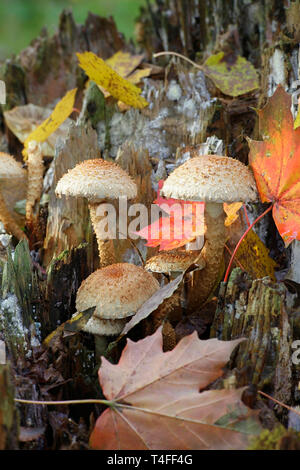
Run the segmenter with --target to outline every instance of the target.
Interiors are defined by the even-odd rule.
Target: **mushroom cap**
[[[76,165],[73,169],[69,170],[59,181],[56,188],[56,196],[66,195],[64,196],[86,197],[90,202],[100,202],[106,199],[116,199],[123,196],[132,199],[136,197],[137,193],[137,189],[136,184],[130,176],[117,164],[99,158],[86,160]]]
[[[238,160],[227,157],[212,155],[196,156],[190,159],[174,170],[164,183],[161,193],[164,197],[185,200],[213,202],[217,203],[246,201],[253,202],[258,200],[258,195],[254,177],[250,169]]]
[[[154,294],[159,288],[159,283],[151,274],[140,267],[127,263],[117,263],[97,270],[84,280],[78,290],[76,300],[76,307],[77,311],[84,311],[89,308],[96,306],[96,308],[93,315],[102,319],[119,319],[134,315],[144,302]]]
[[[106,336],[112,336],[119,335],[124,328],[127,321],[127,319],[110,320],[106,319],[107,320],[101,319],[93,315],[88,321],[83,328],[85,332],[97,335]]]
[[[172,251],[164,252],[154,256],[149,259],[146,264],[145,269],[157,273],[178,272],[182,272],[186,270],[196,259],[199,255],[199,251],[174,250]],[[206,262],[202,259],[200,257],[197,263],[200,269],[204,268]]]
[[[26,176],[26,172],[22,167],[21,163],[16,161],[13,156],[10,155],[6,153],[0,152],[0,178],[1,180],[16,179],[24,179]]]

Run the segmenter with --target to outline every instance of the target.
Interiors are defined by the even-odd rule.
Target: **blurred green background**
[[[113,16],[117,24],[119,31],[123,32],[127,38],[134,37],[134,25],[136,17],[138,16],[140,7],[146,5],[146,0],[39,0],[0,0],[0,17],[1,21],[0,32],[0,60],[13,53],[17,53],[28,45],[32,39],[38,35],[43,26],[47,27],[49,33],[53,34],[57,28],[59,16],[63,8],[72,8],[76,23],[83,23],[89,11],[102,16]]]

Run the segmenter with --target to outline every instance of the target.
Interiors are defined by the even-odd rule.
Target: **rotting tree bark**
[[[87,201],[83,198],[69,198],[63,197],[58,199],[55,194],[55,189],[59,180],[67,171],[83,161],[92,158],[100,158],[100,153],[97,144],[97,136],[95,131],[89,126],[78,124],[71,127],[66,142],[59,147],[56,157],[52,164],[50,171],[50,183],[48,211],[48,218],[46,236],[44,242],[44,252],[43,261],[46,266],[49,265],[50,261],[64,251],[77,246],[84,241],[88,241],[92,242],[92,232]],[[93,267],[93,255],[89,260],[90,266]]]
[[[4,365],[0,365],[0,450],[18,450],[18,417],[14,401],[14,388],[10,376],[11,370],[8,364]]]
[[[247,274],[236,268],[232,273],[227,284],[221,284],[219,300],[214,322],[211,331],[211,337],[217,337],[222,340],[228,341],[240,337],[246,337],[248,341],[240,345],[233,364],[237,369],[237,386],[243,386],[250,383],[256,385],[259,389],[272,390],[276,399],[288,404],[292,398],[292,377],[291,346],[293,338],[291,325],[285,300],[286,290],[284,284],[272,282],[267,278],[251,281]]]
[[[276,0],[253,1],[201,0],[162,0],[143,13],[139,25],[140,40],[152,61],[152,53],[162,50],[178,51],[193,59],[202,61],[212,52],[238,53],[249,59],[262,73],[261,92],[233,99],[216,91],[202,73],[178,63],[168,66],[165,80],[148,80],[145,87],[146,98],[154,105],[142,111],[132,110],[121,114],[115,107],[107,109],[97,87],[91,83],[85,95],[85,101],[79,123],[71,128],[68,140],[57,149],[56,158],[45,181],[50,180],[47,233],[44,248],[44,263],[47,267],[52,262],[49,272],[44,317],[37,315],[42,327],[43,336],[71,315],[77,288],[83,278],[98,266],[92,264],[97,257],[91,247],[91,231],[86,201],[74,200],[57,200],[54,193],[57,181],[67,170],[84,159],[100,157],[100,150],[105,158],[115,158],[140,184],[143,202],[152,202],[154,183],[174,167],[174,158],[179,146],[203,143],[208,136],[215,135],[224,141],[226,154],[247,163],[248,148],[244,136],[258,137],[254,108],[265,103],[266,97],[271,95],[278,83],[282,83],[290,92],[292,81],[299,79],[299,31],[294,26],[293,17],[297,18],[294,3],[289,11],[287,3]],[[238,271],[233,271],[225,293],[220,290],[220,302],[211,335],[228,340],[241,335],[249,336],[250,341],[240,346],[234,365],[239,372],[236,376],[238,386],[251,382],[274,393],[275,397],[287,403],[300,398],[295,386],[299,378],[299,370],[291,369],[291,327],[286,310],[283,288],[265,279],[252,281]],[[51,39],[45,32],[15,59],[8,60],[4,65],[1,77],[6,82],[8,94],[7,108],[30,102],[44,106],[52,103],[76,85],[82,88],[85,77],[78,68],[75,52],[91,50],[105,59],[120,49],[129,49],[117,31],[114,22],[90,14],[84,26],[76,25],[70,13],[65,11],[61,17],[58,33]],[[75,336],[68,342],[59,344],[64,353],[57,358],[58,350],[53,348],[52,362],[62,376],[63,388],[56,394],[64,398],[79,398],[89,389],[82,377],[92,373],[93,359],[86,365],[87,350]],[[22,407],[23,423],[30,422],[38,426],[46,422],[48,418],[40,407]],[[24,398],[39,399],[41,395],[33,379],[24,382],[20,375],[16,383]],[[274,226],[268,221],[258,231],[262,239],[277,243]],[[3,134],[0,143],[15,151],[14,141],[8,132],[8,143]],[[196,111],[190,115],[183,113],[192,103]],[[171,94],[173,86],[179,86],[180,97]],[[120,244],[119,260],[124,258],[124,250]],[[22,315],[26,318],[27,306],[22,304]],[[79,245],[83,240],[89,243],[89,249]],[[5,400],[0,395],[0,410]],[[212,105],[211,97],[216,97],[218,101]],[[134,258],[125,253],[126,261]],[[299,330],[294,329],[294,340]],[[14,442],[14,432],[9,442]],[[75,381],[68,382],[75,375]]]

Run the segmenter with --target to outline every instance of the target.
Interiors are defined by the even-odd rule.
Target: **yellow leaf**
[[[299,97],[298,104],[298,110],[296,118],[294,124],[294,129],[298,128],[299,126],[300,128],[300,99]]]
[[[50,116],[44,121],[32,132],[29,135],[24,142],[24,146],[23,153],[24,160],[27,160],[28,156],[27,150],[28,148],[28,143],[31,141],[44,142],[53,132],[57,130],[60,125],[67,119],[72,112],[74,105],[75,97],[77,89],[76,87],[75,89],[68,91],[64,97],[58,102]]]
[[[108,65],[124,78],[131,74],[140,64],[144,58],[144,54],[138,55],[132,55],[127,52],[118,51],[118,52],[104,62]]]
[[[224,203],[223,208],[224,206],[224,210],[227,216],[225,222],[225,226],[230,226],[238,217],[238,212],[241,207],[242,207],[243,203],[241,202],[235,202],[237,203],[232,203],[230,204]]]
[[[130,83],[137,84],[142,80],[142,78],[148,77],[151,73],[151,68],[148,68],[144,69],[138,69],[136,70],[127,77],[127,79]]]
[[[269,275],[271,279],[275,281],[275,270],[276,264],[274,260],[269,256],[269,251],[264,244],[253,230],[250,230],[246,237],[242,242],[236,254],[236,257],[246,271],[250,274],[253,279],[261,278]]]
[[[84,53],[77,53],[80,67],[85,71],[89,78],[99,85],[103,87],[115,98],[133,107],[141,109],[148,105],[148,103],[144,98],[140,96],[142,90],[123,78],[101,59],[91,52],[86,52]]]
[[[93,308],[88,309],[83,312],[79,312],[70,319],[65,322],[59,326],[53,331],[44,339],[43,344],[47,347],[51,346],[51,343],[62,335],[62,333],[66,331],[75,333],[81,330],[89,320],[94,312],[95,307],[91,307]]]
[[[237,56],[234,63],[226,62],[226,57],[223,51],[211,56],[206,60],[203,66],[204,72],[207,76],[209,76],[219,90],[226,95],[234,97],[244,94],[259,88],[259,84],[257,72],[251,63],[241,56]]]

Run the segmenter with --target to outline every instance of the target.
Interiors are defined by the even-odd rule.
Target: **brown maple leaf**
[[[99,374],[100,383],[104,394],[109,401],[110,407],[98,418],[90,440],[91,446],[96,449],[116,450],[177,449],[246,449],[249,436],[260,431],[260,427],[257,423],[256,413],[248,409],[241,401],[242,390],[211,390],[199,392],[224,373],[222,369],[228,360],[233,350],[242,340],[224,341],[213,339],[203,341],[199,339],[196,332],[189,336],[184,337],[172,351],[163,353],[161,327],[153,335],[134,343],[129,339],[118,364],[114,365],[103,359]]]

